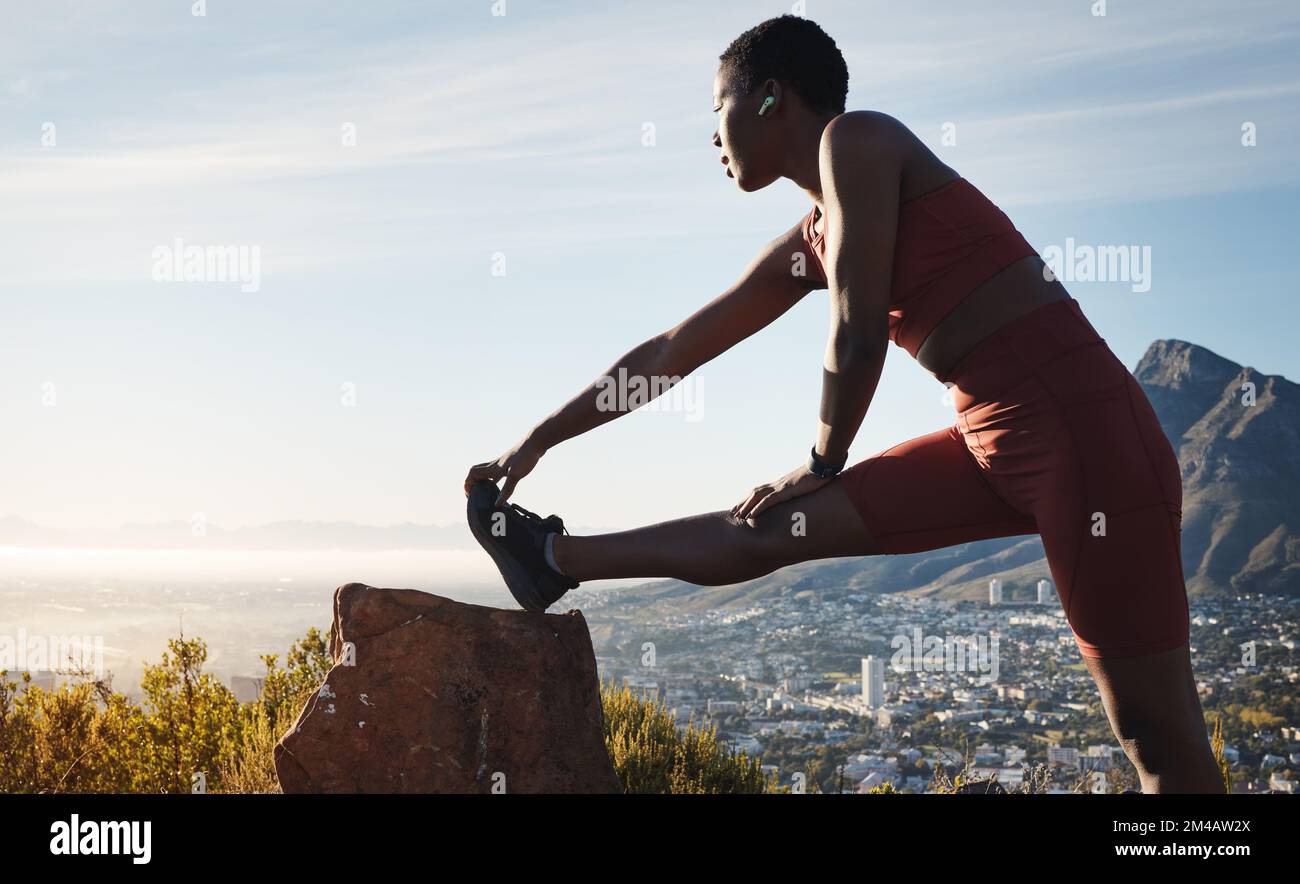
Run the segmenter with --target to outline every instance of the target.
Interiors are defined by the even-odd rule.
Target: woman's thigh
[[[1181,563],[1181,478],[1177,458],[1138,382],[1107,348],[1096,348],[1075,369],[1111,383],[1108,389],[1092,389],[1083,397],[1062,380],[1044,371],[1044,381],[1059,400],[1062,433],[1056,448],[1060,454],[1050,494],[1044,495],[1036,513],[1048,559],[1080,651],[1085,657],[1127,657],[1161,653],[1187,643],[1189,635],[1188,605]]]
[[[922,552],[990,538],[1036,534],[1038,530],[1033,517],[1013,507],[997,492],[979,467],[957,427],[951,426],[893,446],[850,467],[836,478],[854,512],[879,553],[894,554]]]
[[[983,476],[955,426],[901,442],[852,466],[814,492],[776,504],[749,523],[735,523],[745,528],[739,535],[750,544],[747,555],[768,570],[815,559],[928,551],[982,539],[1038,533],[1033,519],[1019,512],[1002,500]]]

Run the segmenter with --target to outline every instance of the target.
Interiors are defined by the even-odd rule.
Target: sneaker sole
[[[501,573],[512,596],[525,610],[535,613],[544,613],[547,607],[544,603],[529,572],[475,517],[477,508],[490,508],[490,499],[498,493],[498,489],[489,483],[472,487],[467,508],[467,516],[471,531],[476,540],[490,556]]]

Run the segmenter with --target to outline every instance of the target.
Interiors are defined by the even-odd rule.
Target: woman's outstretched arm
[[[799,225],[765,245],[734,285],[678,325],[634,348],[585,390],[540,423],[528,434],[543,451],[565,440],[581,434],[624,413],[601,410],[596,404],[602,389],[623,370],[628,378],[643,377],[649,389],[656,391],[652,399],[706,363],[775,320],[811,289],[811,283],[791,274],[791,255],[802,246],[802,232]]]

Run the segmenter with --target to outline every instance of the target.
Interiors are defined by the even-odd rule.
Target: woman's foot
[[[487,480],[474,483],[468,496],[467,519],[474,537],[493,559],[513,596],[523,609],[534,612],[543,612],[569,590],[579,586],[579,581],[570,578],[548,563],[546,545],[548,534],[568,533],[558,515],[543,518],[513,503],[498,508],[495,503],[499,490],[495,483]]]

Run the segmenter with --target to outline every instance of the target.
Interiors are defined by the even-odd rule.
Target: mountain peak
[[[1159,339],[1151,343],[1132,373],[1145,388],[1155,386],[1179,390],[1190,388],[1208,388],[1213,390],[1216,396],[1242,371],[1242,366],[1200,345],[1176,339]]]
[[[1221,356],[1202,346],[1177,339],[1158,339],[1148,347],[1133,372],[1159,416],[1162,427],[1177,449],[1186,432],[1203,416],[1217,407],[1224,399],[1226,389],[1242,376],[1243,366]]]

